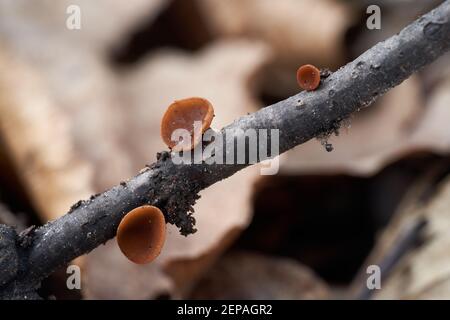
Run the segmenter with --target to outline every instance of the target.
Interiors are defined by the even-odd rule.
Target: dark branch
[[[58,267],[66,264],[75,258],[92,250],[115,236],[117,227],[124,214],[136,207],[148,203],[158,206],[165,213],[167,221],[178,226],[182,234],[186,235],[194,232],[193,206],[200,190],[232,175],[248,165],[232,165],[224,164],[174,165],[170,154],[163,152],[156,163],[148,167],[132,179],[86,201],[81,201],[73,206],[70,212],[58,219],[18,237],[8,229],[1,229],[0,252],[0,286],[4,284],[0,294],[9,298],[23,298],[27,295],[33,295],[40,282]],[[369,105],[379,96],[409,77],[413,73],[437,58],[450,48],[450,0],[447,0],[437,8],[419,19],[391,38],[374,46],[359,57],[328,77],[321,85],[317,91],[301,93],[237,120],[222,130],[224,137],[226,129],[237,137],[247,129],[280,129],[280,154],[312,138],[338,130],[341,122],[358,109]],[[2,260],[3,252],[12,256],[11,265]],[[234,144],[227,144],[222,148],[234,148]],[[15,249],[11,250],[11,244],[15,244]],[[16,268],[13,262],[18,261]]]

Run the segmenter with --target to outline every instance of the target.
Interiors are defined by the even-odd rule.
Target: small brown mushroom
[[[161,136],[163,140],[169,147],[175,151],[185,151],[193,149],[200,141],[204,132],[209,128],[214,116],[214,110],[212,105],[207,99],[196,97],[192,97],[173,102],[166,111],[162,119],[161,126]],[[172,134],[177,129],[185,129],[190,133],[191,141],[172,141]],[[195,120],[201,122],[201,132],[195,135],[194,134],[194,124]]]
[[[143,264],[153,261],[160,253],[164,243],[166,227],[164,215],[157,207],[146,205],[134,209],[126,214],[120,223],[117,230],[117,241],[120,249],[125,256],[134,263]]]
[[[297,81],[300,87],[305,90],[309,91],[314,90],[319,86],[321,77],[320,74],[320,70],[314,66],[310,64],[306,64],[298,68],[297,73]]]

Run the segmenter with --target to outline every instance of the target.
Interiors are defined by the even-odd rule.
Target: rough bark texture
[[[35,289],[39,287],[41,281],[58,267],[91,250],[115,236],[117,226],[124,215],[133,208],[148,203],[158,206],[165,213],[167,221],[178,226],[182,234],[187,235],[194,232],[193,206],[200,190],[232,175],[250,164],[238,165],[219,164],[175,165],[168,152],[159,153],[157,162],[141,171],[137,176],[85,201],[80,201],[64,216],[37,229],[28,231],[18,236],[12,229],[1,226],[0,231],[0,298],[36,298]],[[450,46],[450,1],[447,0],[436,9],[420,18],[396,35],[374,46],[359,57],[325,79],[317,91],[303,92],[254,113],[238,119],[222,130],[222,134],[238,137],[247,129],[280,129],[280,154],[314,137],[330,134],[339,129],[341,122],[353,112],[372,103],[375,99],[448,50]],[[223,146],[224,150],[235,149],[234,142]]]

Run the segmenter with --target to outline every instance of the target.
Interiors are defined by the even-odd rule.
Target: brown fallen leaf
[[[166,274],[170,277],[176,288],[171,295],[175,298],[187,298],[192,289],[203,276],[205,272],[211,268],[216,261],[222,254],[237,238],[242,231],[242,226],[237,226],[229,229],[222,238],[217,240],[214,245],[204,252],[198,255],[192,255],[189,257],[184,256],[174,257],[170,259],[166,259],[166,261],[162,267]]]
[[[116,93],[115,75],[109,64],[106,50],[123,41],[130,31],[143,20],[150,21],[168,4],[170,0],[138,0],[126,4],[122,1],[90,1],[82,0],[53,2],[49,1],[24,1],[0,2],[0,39],[9,50],[34,67],[42,80],[42,85],[57,107],[67,114],[69,130],[78,153],[88,161],[103,169],[94,171],[93,186],[97,192],[103,190],[132,175],[126,149],[118,140],[125,130],[120,100]],[[66,12],[67,8],[74,5],[79,7],[81,16],[81,30],[71,30],[67,28],[66,21],[71,13]]]
[[[204,275],[201,280],[193,290],[189,298],[196,299],[326,299],[330,294],[328,286],[308,268],[293,260],[285,258],[280,258],[247,252],[232,252],[227,254],[216,262],[213,268]]]
[[[95,1],[83,0],[62,0],[57,2],[42,0],[31,1],[23,0],[1,1],[0,6],[0,37],[14,44],[17,51],[34,58],[46,60],[47,64],[52,64],[48,59],[59,46],[70,47],[76,51],[94,51],[101,52],[122,41],[125,36],[143,20],[151,21],[171,0],[135,0],[131,2],[126,2],[119,0],[99,0]],[[65,24],[74,13],[70,6],[77,6],[80,11],[80,29],[70,30]]]
[[[149,299],[170,294],[173,290],[173,285],[170,278],[165,275],[157,259],[155,263],[147,265],[138,265],[134,264],[127,259],[120,250],[115,239],[107,242],[104,246],[96,248],[86,258],[85,271],[83,276],[82,291],[84,299]]]
[[[341,59],[344,53],[343,46],[343,36],[351,21],[351,15],[350,8],[346,5],[337,1],[293,0],[280,0],[275,6],[271,0],[249,0],[245,1],[233,0],[226,1],[214,0],[198,0],[204,11],[204,16],[213,31],[217,34],[223,36],[237,36],[260,39],[269,44],[277,57],[284,61],[294,59],[298,61],[299,57],[306,60],[311,59],[320,64],[328,65],[334,64]]]
[[[52,64],[41,69],[41,73],[53,95],[54,100],[70,120],[70,131],[77,148],[77,152],[96,168],[92,183],[96,192],[102,191],[135,174],[132,169],[128,148],[121,141],[122,137],[127,135],[126,108],[123,108],[121,97],[117,92],[116,74],[110,69],[105,61],[100,56],[93,53],[71,52],[71,48],[60,48],[66,54],[60,58],[55,57]]]
[[[0,53],[0,133],[6,145],[8,154],[12,157],[16,170],[25,186],[34,205],[44,221],[54,219],[65,213],[71,205],[80,199],[88,197],[92,192],[91,184],[92,172],[92,167],[77,155],[70,132],[70,123],[67,117],[56,107],[38,73],[30,67],[2,49]]]
[[[450,149],[450,133],[448,129],[448,119],[450,119],[450,111],[448,107],[450,104],[450,68],[447,68],[447,78],[442,81],[439,86],[436,87],[427,102],[427,107],[417,128],[413,133],[411,139],[413,144],[423,148],[427,148],[441,154],[447,154]]]
[[[204,18],[212,33],[219,37],[240,37],[261,40],[270,46],[274,53],[274,58],[264,70],[265,76],[261,81],[261,85],[264,92],[273,96],[284,97],[299,90],[295,78],[295,72],[300,65],[310,63],[332,69],[336,68],[344,63],[346,53],[344,43],[345,34],[354,20],[354,14],[351,6],[341,1],[318,0],[278,0],[275,6],[272,0],[230,0],[226,1],[216,0],[197,0]]]

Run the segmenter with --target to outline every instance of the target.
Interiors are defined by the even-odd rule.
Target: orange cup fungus
[[[117,232],[117,240],[119,247],[122,252],[128,259],[137,264],[144,264],[152,262],[160,253],[164,243],[166,227],[164,215],[157,207],[146,205],[134,209],[125,215],[118,227]]]
[[[173,102],[166,111],[162,119],[161,126],[161,136],[164,142],[174,151],[187,151],[192,149],[201,141],[203,133],[209,128],[214,116],[214,110],[212,104],[206,99],[198,97],[192,97]],[[172,141],[172,134],[177,129],[186,129],[190,134],[190,141]],[[194,132],[194,122],[201,123],[201,132]]]
[[[314,90],[319,86],[321,77],[320,74],[320,70],[314,66],[310,64],[308,64],[301,66],[297,71],[297,81],[300,87],[305,90],[309,91]]]

